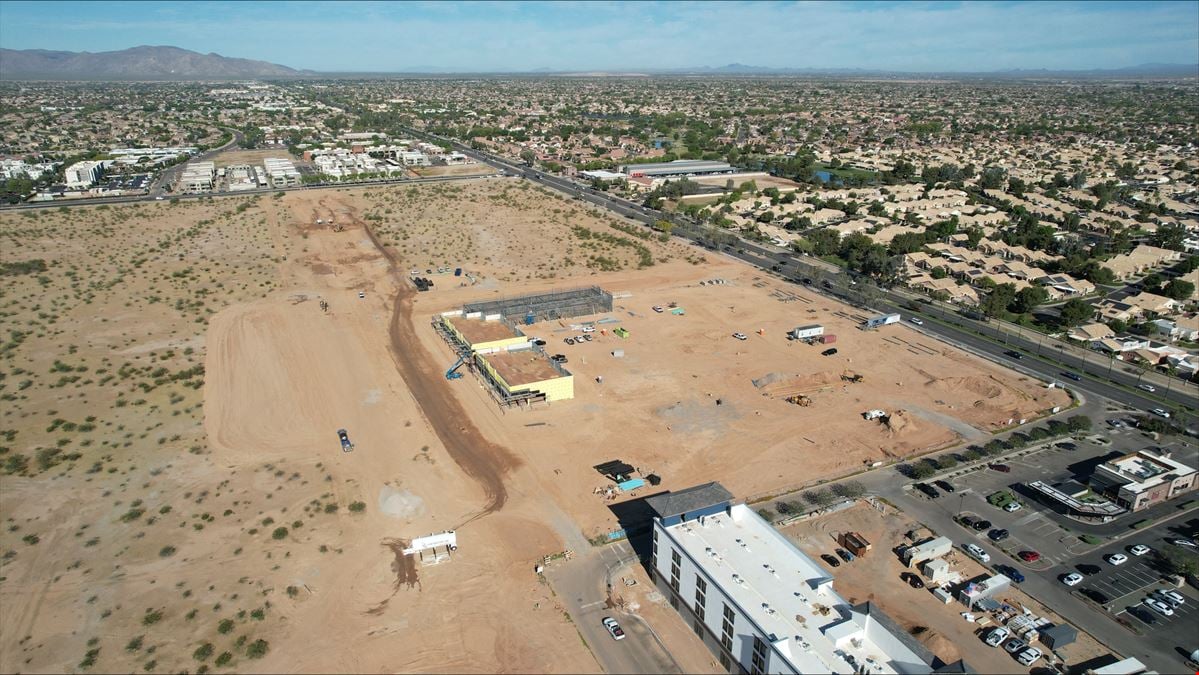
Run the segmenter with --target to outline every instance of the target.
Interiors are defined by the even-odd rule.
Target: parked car
[[[589,342],[593,340],[593,336],[590,334],[585,334],[576,338],[576,343],[581,340],[585,340]]]
[[[595,330],[594,326],[583,326],[581,330],[584,333],[591,333],[595,332]]]
[[[819,557],[824,561],[831,567],[835,568],[840,566],[840,562],[836,556],[829,554],[823,554]]]
[[[955,488],[951,484],[944,480],[936,480],[933,484],[948,493],[955,493]]]
[[[834,347],[835,348],[830,348],[823,351],[820,353],[824,356],[830,356],[838,354],[838,349]]]
[[[571,345],[575,344],[575,339],[572,337],[568,337],[564,339],[565,344]]]
[[[567,356],[563,354],[557,354],[550,356],[551,360],[555,362],[560,364],[569,362]]]
[[[624,632],[617,622],[617,621],[609,617],[604,617],[601,622],[604,627],[613,639],[618,641],[623,639],[626,637]]]
[[[1016,654],[1022,651],[1028,647],[1026,642],[1018,638],[1013,638],[1003,645],[1003,647],[1009,654]]]
[[[661,313],[664,312],[664,308],[661,306],[656,305],[652,307],[652,310],[657,313]]]
[[[1011,535],[1007,529],[993,529],[988,533],[988,537],[995,542],[1000,542],[1005,540]]]
[[[1060,577],[1061,581],[1068,586],[1074,586],[1082,582],[1085,579],[1082,575],[1076,572],[1071,572]]]
[[[855,558],[852,554],[845,550],[841,548],[837,548],[835,551],[836,555],[842,560],[847,563],[851,562]]]
[[[1003,627],[996,627],[988,633],[985,639],[986,644],[992,647],[997,647],[1005,641],[1010,635],[1010,631]]]
[[[925,483],[916,483],[914,487],[933,499],[939,498],[940,494],[934,487]]]
[[[1085,564],[1079,564],[1074,567],[1078,572],[1084,576],[1092,576],[1098,574],[1103,570],[1099,565]]]
[[[979,520],[971,524],[971,528],[975,530],[980,532],[984,530],[991,528],[992,524],[989,520]]]
[[[1022,583],[1025,579],[1024,574],[1017,569],[1009,565],[1004,565],[998,564],[994,566],[996,571],[997,572],[1010,578],[1015,583]]]
[[[738,332],[732,334],[732,337],[738,340],[744,341],[747,340],[747,336],[745,334]]]
[[[1153,625],[1157,623],[1157,617],[1143,606],[1139,604],[1128,607],[1128,612],[1143,622],[1149,625]]]
[[[1081,590],[1082,594],[1096,603],[1102,605],[1107,604],[1110,599],[1102,592],[1092,588],[1085,588]]]
[[[1176,538],[1167,540],[1171,544],[1178,546],[1186,547],[1194,549],[1199,549],[1199,543],[1192,539],[1186,538]]]
[[[1117,553],[1107,555],[1104,559],[1111,565],[1116,566],[1124,564],[1129,559],[1123,554]]]
[[[1030,666],[1042,657],[1042,652],[1037,648],[1031,646],[1017,654],[1017,661],[1024,666]]]
[[[1040,560],[1041,556],[1038,551],[1028,550],[1018,552],[1018,557],[1025,562],[1036,562]]]
[[[1155,388],[1151,385],[1147,384],[1138,384],[1138,388],[1148,392],[1155,392]]]
[[[1167,419],[1171,416],[1169,412],[1161,408],[1155,408],[1150,411],[1156,415]]]
[[[359,291],[358,294],[358,298],[360,299],[364,299],[365,297],[365,292],[363,291]]]
[[[963,549],[967,555],[982,563],[986,563],[990,561],[990,557],[988,553],[980,547],[972,543],[968,543],[963,546]]]
[[[1127,425],[1120,419],[1109,419],[1106,423],[1116,429],[1127,428]]]
[[[1185,604],[1185,597],[1176,591],[1168,589],[1158,589],[1153,595],[1163,602],[1174,608],[1178,608]]]
[[[1145,545],[1141,544],[1137,544],[1132,546],[1128,548],[1129,553],[1135,556],[1142,556],[1148,553],[1153,549]]]
[[[901,578],[913,588],[916,589],[922,589],[926,586],[918,574],[907,572],[901,575]]]
[[[548,343],[545,339],[535,338],[530,340],[534,345],[539,346],[544,346]]]
[[[1021,509],[1022,505],[1017,501],[1013,501],[1006,504],[1003,508],[1004,511],[1010,513],[1015,512]]]
[[[1007,465],[999,463],[988,464],[988,468],[1004,473],[1011,473],[1011,468]]]
[[[1151,596],[1147,596],[1143,601],[1143,604],[1158,613],[1164,616],[1173,616],[1174,612],[1173,608],[1164,602]]]

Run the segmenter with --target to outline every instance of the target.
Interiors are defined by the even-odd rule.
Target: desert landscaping
[[[13,672],[108,671],[328,671],[596,671],[598,666],[548,586],[533,571],[534,562],[617,527],[591,465],[618,458],[663,476],[662,490],[718,479],[742,498],[938,448],[1069,402],[1064,394],[937,343],[905,325],[862,332],[857,311],[517,180],[485,178],[448,185],[304,191],[279,195],[0,214],[4,256],[1,438],[0,669]],[[563,345],[573,320],[524,327],[564,354],[577,381],[575,399],[522,410],[500,410],[470,376],[449,382],[443,375],[453,356],[430,326],[431,316],[479,299],[596,283],[617,296],[611,324],[585,345]],[[413,537],[455,529],[459,546],[448,563],[419,567],[401,551]],[[819,322],[838,337],[839,354],[783,338],[787,329]],[[440,274],[431,293],[417,293],[407,277],[439,268],[464,272]],[[894,413],[886,424],[861,417],[871,407]],[[347,429],[354,451],[340,447],[336,430]],[[685,315],[650,310],[674,302]],[[784,400],[801,393],[812,401],[805,407]],[[629,330],[627,340],[611,334],[613,324]]]

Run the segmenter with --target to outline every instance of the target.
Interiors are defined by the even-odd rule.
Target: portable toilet
[[[529,312],[525,317],[524,321],[526,325],[532,325],[535,321],[535,316],[533,312]]]

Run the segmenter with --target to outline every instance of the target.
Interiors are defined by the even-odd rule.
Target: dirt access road
[[[452,390],[444,385],[444,373],[430,355],[419,347],[420,343],[412,317],[412,301],[416,291],[407,281],[394,253],[381,243],[372,229],[360,220],[353,224],[362,227],[385,259],[397,290],[389,330],[392,355],[397,369],[420,406],[422,412],[458,466],[482,487],[487,497],[487,503],[475,517],[495,512],[502,508],[508,498],[503,476],[518,465],[518,460],[506,449],[486,439],[472,422],[461,404],[453,395]]]

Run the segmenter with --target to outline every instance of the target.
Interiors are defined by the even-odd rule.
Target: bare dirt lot
[[[520,461],[475,428],[445,385],[440,359],[421,356],[410,314],[411,293],[399,268],[415,262],[383,250],[363,225],[362,208],[385,205],[389,191],[376,189],[370,199],[349,190],[37,213],[0,217],[6,252],[2,302],[10,335],[4,346],[4,424],[0,599],[0,669],[10,671],[235,669],[241,671],[594,671],[597,666],[547,587],[531,572],[534,560],[578,543],[578,530],[543,492],[526,484]],[[412,537],[457,527],[460,546],[450,563],[418,569],[393,549]],[[539,192],[524,194],[509,218],[558,209],[580,227],[607,228],[607,221]],[[542,260],[460,257],[481,284],[494,270],[532,274]],[[337,214],[345,231],[312,225],[320,213]],[[408,221],[389,228],[397,236],[437,225]],[[527,236],[531,240],[557,230],[572,240],[573,230],[556,223]],[[335,431],[346,427],[356,448],[344,454]],[[480,182],[469,202],[504,188]],[[651,257],[670,257],[669,247],[650,242]]]
[[[962,658],[979,673],[1022,673],[1028,671],[1001,649],[988,647],[977,633],[998,624],[991,622],[969,623],[959,615],[965,608],[957,602],[945,606],[927,589],[913,589],[899,577],[903,572],[918,572],[906,568],[892,550],[903,542],[905,532],[920,528],[918,524],[891,508],[884,514],[865,504],[860,503],[850,509],[799,523],[783,529],[783,534],[814,559],[835,551],[837,532],[856,531],[872,543],[872,549],[867,554],[829,572],[835,577],[834,588],[852,604],[868,601],[876,604],[948,664]],[[1068,664],[1076,664],[1106,654],[1107,650],[1088,634],[1080,632],[1078,641],[1061,650]],[[1015,587],[1002,594],[1001,601],[1017,607],[1026,607],[1035,614],[1059,622],[1060,618]],[[952,568],[968,580],[986,572],[984,568],[955,550],[950,556]]]
[[[482,176],[498,173],[495,169],[489,165],[478,163],[465,164],[422,167],[415,167],[410,171],[415,175],[421,177],[452,176]]]
[[[593,281],[618,296],[611,314],[522,327],[529,335],[546,339],[548,352],[565,354],[575,379],[576,399],[528,411],[500,413],[471,377],[450,384],[465,398],[473,418],[494,426],[501,443],[553,478],[546,485],[592,538],[619,526],[603,497],[591,493],[607,482],[590,467],[617,458],[663,477],[666,490],[718,479],[740,498],[769,493],[861,468],[868,463],[898,459],[986,435],[989,431],[1069,402],[1068,395],[934,340],[902,324],[867,332],[858,328],[865,314],[810,291],[763,276],[743,266],[713,256],[703,267],[674,262],[648,270],[599,275]],[[785,331],[804,324],[820,324],[838,340],[829,346],[786,340]],[[417,313],[451,309],[471,288],[450,295],[424,294],[417,300]],[[564,338],[580,333],[571,324],[606,317],[620,322],[599,325],[592,342],[566,346]],[[447,366],[452,362],[449,349],[428,330],[423,334],[428,350],[442,353]],[[862,413],[875,408],[891,413],[887,422],[864,420]],[[554,284],[529,282],[517,286],[522,293],[551,289]],[[611,332],[619,325],[631,332],[624,340]],[[686,313],[675,316],[666,306],[673,301]],[[821,355],[830,346],[838,349],[834,356]],[[733,332],[746,333],[748,340],[734,339]],[[723,278],[724,284],[700,283]]]

